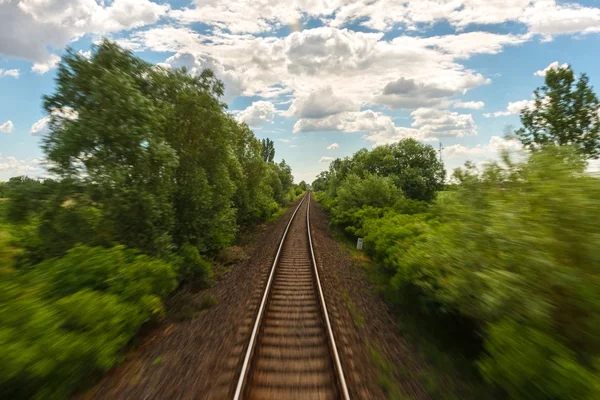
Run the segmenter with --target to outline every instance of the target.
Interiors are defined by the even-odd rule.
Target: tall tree
[[[261,140],[262,151],[261,152],[264,161],[267,162],[273,162],[274,160],[275,153],[274,142],[268,138]]]
[[[545,84],[534,91],[535,101],[533,107],[525,108],[520,115],[523,127],[514,132],[526,148],[533,150],[550,145],[571,145],[587,158],[597,159],[600,155],[600,104],[597,97],[589,83],[588,77],[583,73],[577,82],[574,72],[570,67],[548,70],[545,79]]]

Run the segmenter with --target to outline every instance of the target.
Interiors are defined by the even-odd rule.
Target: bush
[[[180,258],[180,265],[179,270],[180,280],[189,283],[200,286],[204,285],[213,277],[212,264],[201,257],[196,247],[187,244],[181,247],[179,254]]]
[[[48,399],[60,399],[65,397],[93,372],[107,370],[121,359],[121,351],[143,323],[163,313],[162,299],[176,287],[175,273],[170,264],[118,247],[108,249],[77,246],[63,257],[45,261],[34,270],[20,275],[14,272],[0,283],[0,318],[3,322],[0,328],[0,357],[3,361],[0,367],[0,392],[8,398],[21,399],[31,398]]]
[[[351,175],[338,185],[337,194],[316,196],[331,205],[332,220],[352,233],[364,235],[365,250],[377,263],[387,280],[391,299],[406,307],[417,305],[420,311],[441,320],[450,315],[460,316],[464,324],[482,335],[484,351],[479,354],[477,365],[485,379],[517,399],[590,399],[599,397],[600,359],[600,253],[598,246],[600,242],[600,180],[584,174],[585,164],[573,149],[550,147],[532,154],[521,162],[515,162],[505,156],[503,164],[491,163],[480,171],[471,164],[455,172],[455,178],[459,183],[452,193],[444,197],[443,203],[430,206],[400,198],[394,203],[393,189],[382,178],[362,180]]]

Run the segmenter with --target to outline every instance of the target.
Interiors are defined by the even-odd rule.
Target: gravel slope
[[[316,201],[311,199],[311,231],[314,238],[314,246],[322,284],[328,307],[330,311],[334,330],[351,397],[355,399],[396,399],[402,397],[414,399],[430,399],[420,380],[425,363],[399,333],[395,322],[396,318],[383,301],[375,292],[366,277],[364,271],[355,265],[331,234],[327,216]],[[397,391],[393,389],[390,380],[397,382]]]
[[[219,399],[232,397],[244,349],[266,280],[268,271],[273,261],[279,240],[297,202],[275,222],[259,229],[250,243],[243,247],[248,259],[233,266],[231,271],[223,276],[214,286],[195,295],[198,300],[208,294],[216,298],[216,305],[202,312],[195,320],[178,323],[164,323],[147,335],[140,346],[128,354],[124,363],[111,371],[93,388],[78,398],[85,399]]]

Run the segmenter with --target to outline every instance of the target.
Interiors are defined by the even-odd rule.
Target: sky
[[[496,158],[501,149],[518,150],[518,143],[503,138],[506,132],[519,126],[519,111],[531,105],[533,89],[543,84],[546,70],[569,64],[577,74],[587,73],[592,84],[600,88],[600,0],[573,2],[549,0],[184,0],[0,0],[0,181],[16,175],[44,176],[42,144],[49,120],[42,109],[42,95],[53,93],[57,64],[68,45],[88,57],[93,46],[106,36],[146,60],[169,68],[186,67],[193,74],[210,67],[226,85],[224,100],[230,112],[240,121],[246,122],[259,138],[269,137],[276,142],[276,160],[284,159],[292,167],[296,180],[311,182],[335,158],[351,155],[358,150],[412,138],[442,149],[441,156],[449,172],[469,159],[477,163]]]

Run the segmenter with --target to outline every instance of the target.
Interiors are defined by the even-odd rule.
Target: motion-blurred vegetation
[[[456,335],[451,341],[471,341],[463,349],[463,357],[472,362],[481,375],[500,396],[518,399],[600,399],[600,179],[585,172],[587,159],[598,157],[599,104],[584,75],[576,85],[570,67],[548,72],[545,86],[536,92],[536,105],[522,113],[523,127],[516,134],[530,151],[517,155],[503,154],[502,160],[478,167],[471,163],[454,171],[452,183],[442,192],[444,172],[432,147],[419,144],[410,139],[369,151],[361,150],[352,157],[333,161],[328,172],[321,173],[313,184],[319,200],[331,214],[331,222],[342,229],[351,238],[364,237],[364,250],[377,264],[377,275],[386,298],[398,309],[441,322],[440,336]],[[575,126],[565,125],[570,120]]]
[[[94,48],[90,60],[70,50],[59,65],[55,93],[44,98],[44,107],[50,118],[50,131],[42,143],[53,178],[41,180],[18,176],[0,184],[0,381],[0,398],[63,399],[93,374],[107,370],[121,359],[123,349],[143,323],[163,314],[163,300],[181,283],[207,284],[213,274],[209,259],[231,243],[240,229],[264,221],[308,188],[304,182],[294,186],[290,167],[284,161],[275,164],[273,141],[264,160],[262,146],[247,125],[236,122],[221,101],[223,86],[208,69],[195,77],[182,70],[161,68],[145,62],[107,41]]]

